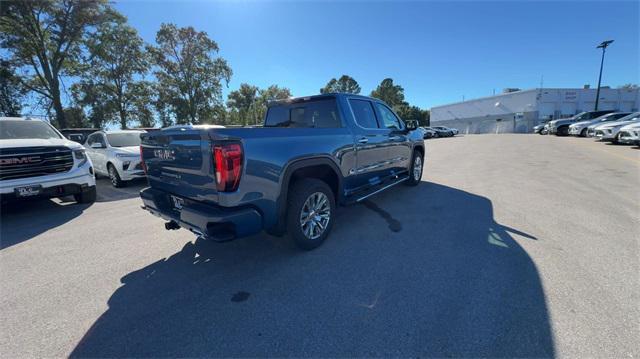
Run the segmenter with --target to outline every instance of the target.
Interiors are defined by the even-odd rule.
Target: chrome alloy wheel
[[[109,175],[111,182],[114,187],[118,185],[118,181],[116,169],[112,166],[110,166],[109,169]]]
[[[413,171],[414,180],[419,181],[421,180],[422,172],[422,158],[416,154],[414,162]]]
[[[299,218],[302,231],[306,237],[313,240],[318,238],[323,234],[329,223],[331,214],[331,209],[328,197],[323,192],[315,192],[308,197],[303,206]]]

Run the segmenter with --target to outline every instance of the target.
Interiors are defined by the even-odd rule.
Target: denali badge
[[[154,152],[154,156],[162,160],[175,160],[175,155],[173,150],[165,149],[155,149]]]
[[[0,165],[5,165],[24,164],[35,163],[40,162],[40,156],[31,156],[27,157],[20,157],[8,158],[0,159]]]

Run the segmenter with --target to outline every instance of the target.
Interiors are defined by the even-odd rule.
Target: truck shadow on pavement
[[[82,204],[70,203],[73,198],[72,197],[61,200],[38,199],[7,203],[0,206],[0,249],[4,249],[32,238],[40,234],[64,224],[81,215],[92,204]]]
[[[181,251],[122,277],[122,286],[109,298],[107,311],[94,323],[71,353],[72,357],[136,357],[183,356],[196,357],[315,356],[552,357],[555,353],[545,296],[535,264],[509,232],[515,233],[527,242],[535,237],[498,224],[494,221],[492,203],[486,198],[439,184],[424,182],[413,188],[399,188],[372,198],[375,205],[353,206],[340,210],[331,237],[322,247],[310,252],[299,252],[284,240],[262,235],[220,244],[198,241],[187,243]]]

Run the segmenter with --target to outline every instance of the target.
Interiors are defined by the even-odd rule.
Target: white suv
[[[97,174],[108,176],[111,182],[114,187],[121,187],[126,185],[126,181],[145,177],[145,173],[143,167],[140,156],[140,135],[146,131],[134,130],[121,130],[119,131],[99,131],[89,135],[86,142],[87,152],[93,163]]]
[[[67,140],[52,126],[47,122],[36,119],[12,117],[0,117],[0,197],[3,201],[7,200],[24,199],[30,197],[60,197],[73,195],[76,201],[82,203],[90,203],[96,200],[96,185],[92,163],[86,155],[84,147],[78,143]]]

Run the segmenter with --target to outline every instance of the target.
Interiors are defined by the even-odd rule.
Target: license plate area
[[[14,191],[17,197],[29,197],[36,196],[40,194],[42,190],[42,186],[40,185],[30,185],[32,186],[27,186],[19,187],[15,188]]]
[[[175,210],[180,211],[182,210],[184,203],[184,199],[181,198],[173,195],[170,195],[170,198],[172,206]]]

